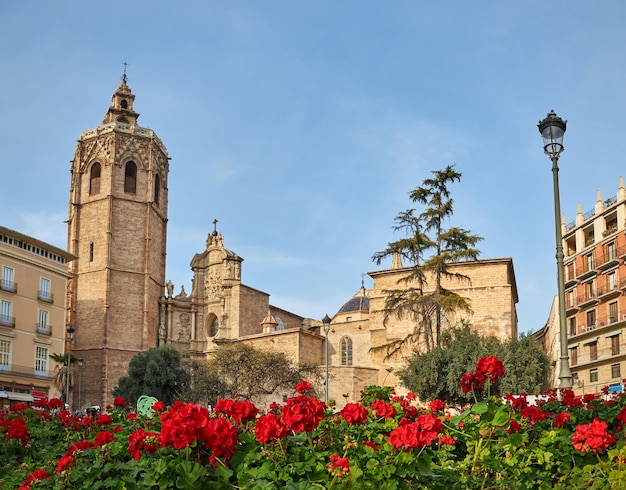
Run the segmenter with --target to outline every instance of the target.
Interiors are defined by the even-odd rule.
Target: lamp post
[[[70,376],[71,354],[71,343],[72,343],[75,330],[70,324],[66,330],[67,332],[68,351],[67,358],[67,366],[66,383],[66,387],[65,400],[71,414],[71,407],[69,398],[70,384]]]
[[[566,121],[557,116],[552,109],[545,119],[538,123],[538,127],[543,139],[544,151],[551,159],[553,176],[556,243],[559,321],[560,345],[560,371],[559,376],[560,382],[559,389],[572,389],[572,377],[569,364],[568,345],[565,306],[564,275],[564,256],[562,238],[560,202],[558,174],[558,161],[560,154],[564,151],[563,139],[566,128]]]
[[[331,320],[326,313],[322,321],[325,334],[325,403],[328,404],[329,398],[329,349],[328,338],[330,327]]]
[[[82,371],[84,360],[81,356],[78,359],[79,375],[78,396],[78,411],[81,411],[82,403],[81,405],[82,377]]]

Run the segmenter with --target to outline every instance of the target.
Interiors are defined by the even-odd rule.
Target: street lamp
[[[559,376],[561,389],[572,389],[572,377],[569,364],[568,345],[565,306],[564,275],[564,256],[562,238],[560,203],[558,175],[558,158],[564,150],[563,139],[566,128],[566,121],[557,116],[552,109],[545,119],[538,123],[538,127],[543,139],[545,153],[550,157],[552,164],[554,195],[557,270],[558,292],[560,347],[560,371]]]
[[[82,404],[81,406],[82,377],[82,371],[84,360],[81,356],[78,359],[79,375],[78,396],[78,409],[80,412]]]
[[[326,313],[322,321],[325,334],[325,403],[328,404],[329,398],[329,349],[328,338],[330,327],[331,320]]]
[[[67,363],[66,388],[65,399],[66,403],[71,414],[71,407],[69,398],[70,384],[70,376],[71,354],[71,344],[73,340],[75,329],[70,324],[67,329],[67,336],[68,348]]]

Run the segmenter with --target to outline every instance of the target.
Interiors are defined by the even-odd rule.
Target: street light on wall
[[[66,385],[65,401],[71,414],[71,407],[69,398],[70,384],[70,376],[71,354],[71,344],[73,340],[74,336],[75,329],[70,324],[67,329],[67,339],[68,345],[67,362]]]
[[[84,360],[82,357],[79,357],[78,360],[79,375],[78,396],[78,408],[77,406],[78,411],[81,411],[82,403],[81,405],[82,377],[82,371]]]
[[[572,389],[572,378],[569,363],[565,305],[564,272],[564,256],[562,238],[560,202],[558,175],[558,160],[560,155],[564,150],[563,139],[566,128],[566,121],[557,116],[552,109],[545,119],[538,123],[538,127],[543,139],[544,151],[550,158],[552,162],[556,241],[557,276],[558,288],[559,326],[560,342],[560,371],[559,376],[560,382],[559,389]]]
[[[331,320],[326,313],[322,321],[325,334],[325,403],[328,404],[329,398],[329,349],[328,338],[330,327]]]

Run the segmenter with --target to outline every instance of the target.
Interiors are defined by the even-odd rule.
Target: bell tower
[[[81,378],[81,407],[77,406],[77,384],[72,390],[73,407],[78,410],[93,405],[104,406],[112,401],[111,392],[120,377],[126,374],[130,360],[137,353],[158,345],[159,298],[163,295],[165,280],[166,236],[168,196],[167,189],[169,166],[167,150],[154,131],[137,125],[139,115],[133,108],[135,98],[127,84],[126,73],[112,96],[112,102],[100,126],[83,132],[77,141],[75,154],[71,164],[71,178],[68,225],[68,250],[79,257],[70,264],[71,277],[68,289],[68,321],[75,329],[72,354],[83,359]]]

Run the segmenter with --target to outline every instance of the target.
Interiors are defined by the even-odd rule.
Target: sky
[[[367,272],[389,267],[391,262],[376,266],[371,256],[404,235],[393,230],[395,216],[410,208],[422,209],[408,195],[435,171],[454,164],[463,177],[450,187],[455,208],[449,226],[459,226],[483,237],[480,259],[513,258],[518,295],[519,332],[536,331],[546,323],[557,288],[552,163],[544,153],[537,124],[552,109],[568,123],[559,170],[561,209],[568,222],[574,219],[579,202],[585,212],[593,208],[599,189],[604,199],[616,195],[620,176],[624,176],[626,81],[626,3],[567,0],[517,2],[322,0],[212,1],[112,0],[105,2],[27,0],[0,4],[0,224],[66,249],[70,164],[80,132],[100,125],[125,68],[141,126],[155,130],[170,155],[167,279],[190,291],[192,256],[203,251],[215,218],[225,246],[243,258],[242,283],[271,294],[270,304],[306,317],[332,316],[362,285],[373,286]]]

